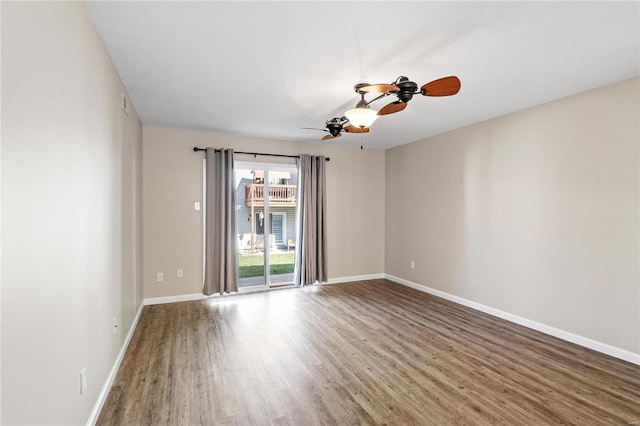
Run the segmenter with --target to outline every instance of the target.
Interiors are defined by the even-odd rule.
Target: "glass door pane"
[[[296,233],[297,183],[297,167],[293,165],[274,165],[269,168],[269,210],[270,214],[272,246],[269,252],[269,281],[271,286],[293,284],[293,279]]]
[[[266,286],[264,244],[265,213],[264,208],[264,179],[257,176],[263,176],[264,170],[257,170],[238,164],[235,169],[236,189],[236,214],[238,238],[238,265],[239,287]]]
[[[293,283],[294,254],[296,241],[297,171],[296,165],[269,164],[236,162],[237,209],[239,282],[241,288],[260,286],[277,286]]]

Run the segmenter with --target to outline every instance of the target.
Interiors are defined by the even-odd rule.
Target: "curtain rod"
[[[250,152],[234,151],[234,154],[243,154],[254,155],[254,157],[258,155],[263,156],[285,157],[292,158],[300,158],[300,156],[298,155],[290,155],[280,154],[264,153]],[[206,148],[193,147],[193,151],[195,152],[202,151],[206,151]],[[326,161],[330,161],[330,157],[326,157],[325,159]],[[215,152],[219,152],[222,150],[218,149],[215,149]]]

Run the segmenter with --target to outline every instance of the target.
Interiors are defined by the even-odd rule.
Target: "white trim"
[[[114,380],[116,376],[126,351],[137,325],[139,319],[142,313],[144,307],[144,303],[142,303],[139,308],[121,348],[116,358],[113,366],[101,390],[87,422],[87,426],[91,426],[95,425],[106,400]]]
[[[255,285],[242,287],[239,286],[238,290],[236,293],[239,294],[250,293],[258,291],[266,291],[270,289],[269,285],[263,284],[259,284]],[[264,278],[264,274],[260,277]],[[235,293],[230,293],[230,294],[234,294]]]
[[[197,293],[195,294],[187,294],[170,296],[151,298],[144,299],[143,304],[146,306],[151,305],[180,302],[198,300],[208,297],[201,293]]]
[[[291,286],[285,285],[277,285],[274,287],[268,287],[264,285],[260,285],[249,287],[240,288],[239,291],[221,296],[217,294],[213,296],[206,296],[201,293],[191,294],[186,294],[152,298],[144,299],[143,304],[146,306],[151,305],[189,301],[205,299],[209,297],[227,297],[231,295],[253,293],[253,292],[277,290],[283,288],[292,288],[299,287],[292,284]],[[386,278],[385,274],[380,273],[378,274],[373,274],[357,276],[334,278],[330,279],[326,282],[317,284],[323,285],[336,284],[357,281],[362,281],[376,279],[382,279]]]
[[[276,284],[275,286],[269,287],[265,285],[261,285],[239,288],[239,291],[224,295],[225,297],[235,295],[249,294],[254,293],[272,291],[276,291],[286,289],[301,288],[295,285],[291,283],[292,284]],[[220,297],[218,294],[216,297]]]
[[[491,315],[564,340],[611,356],[640,366],[640,355],[627,350],[616,347],[559,329],[513,314],[478,303],[410,281],[388,274],[384,274],[386,279],[426,293],[434,295],[459,304]]]
[[[297,172],[297,158],[282,157],[272,159],[273,162],[256,161],[246,160],[234,160],[234,163],[237,168],[258,169],[263,169],[268,167],[271,171],[295,173]],[[236,152],[233,155],[243,155]]]
[[[385,279],[385,273],[380,273],[378,274],[374,274],[355,276],[348,277],[332,278],[327,280],[329,281],[319,284],[336,284],[356,281],[360,281],[378,279]]]
[[[187,294],[144,299],[143,303],[145,306],[170,303],[175,303],[215,298],[225,298],[231,296],[245,294],[268,291],[272,291],[289,288],[295,288],[299,287],[292,284],[290,285],[277,285],[274,287],[268,287],[265,285],[259,285],[247,287],[240,287],[238,292],[226,293],[223,296],[217,293],[211,296],[207,296],[201,293],[191,294]]]
[[[270,232],[272,229],[271,225],[270,202],[270,175],[269,177],[270,167],[265,167],[263,171],[264,175],[263,184],[263,189],[264,191],[263,196],[264,200],[263,205],[264,218],[263,229],[263,273],[265,277],[266,283],[270,283],[270,257],[268,254],[271,247],[271,239],[272,233]],[[239,274],[239,262],[238,264],[238,276]]]

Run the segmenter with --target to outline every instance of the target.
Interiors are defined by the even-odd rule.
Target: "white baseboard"
[[[199,293],[194,294],[186,294],[180,295],[150,298],[144,299],[143,304],[144,306],[151,305],[180,302],[198,300],[206,298],[205,294]]]
[[[389,280],[412,288],[459,304],[526,327],[561,339],[614,357],[640,366],[640,355],[632,352],[584,337],[522,317],[444,292],[391,275],[385,273],[385,278]]]
[[[376,279],[384,279],[385,275],[383,272],[378,274],[372,274],[356,276],[336,278],[327,279],[329,280],[325,283],[320,284],[334,284],[350,282],[356,281],[360,281]]]
[[[91,426],[95,425],[106,400],[113,382],[117,374],[118,370],[126,352],[128,346],[135,330],[139,319],[142,313],[144,306],[144,302],[139,308],[121,348],[117,356],[113,366],[101,390],[86,425]]]
[[[204,299],[208,297],[199,292],[195,294],[186,294],[170,296],[151,298],[144,299],[143,304],[145,305],[150,305],[180,302],[198,300]],[[334,284],[357,281],[377,279],[384,279],[385,275],[383,272],[378,274],[374,274],[336,278],[332,278],[325,282],[320,284],[324,285],[329,284]],[[222,297],[237,294],[246,294],[248,293],[268,290],[266,288],[254,289],[246,288],[248,289],[243,289],[238,293],[226,294]],[[211,297],[221,297],[220,295],[210,296]]]

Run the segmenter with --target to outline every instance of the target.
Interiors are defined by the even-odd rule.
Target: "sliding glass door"
[[[236,182],[239,282],[240,288],[259,287],[270,287],[291,284],[293,280],[293,270],[296,239],[297,177],[297,169],[295,165],[263,163],[235,162]]]

